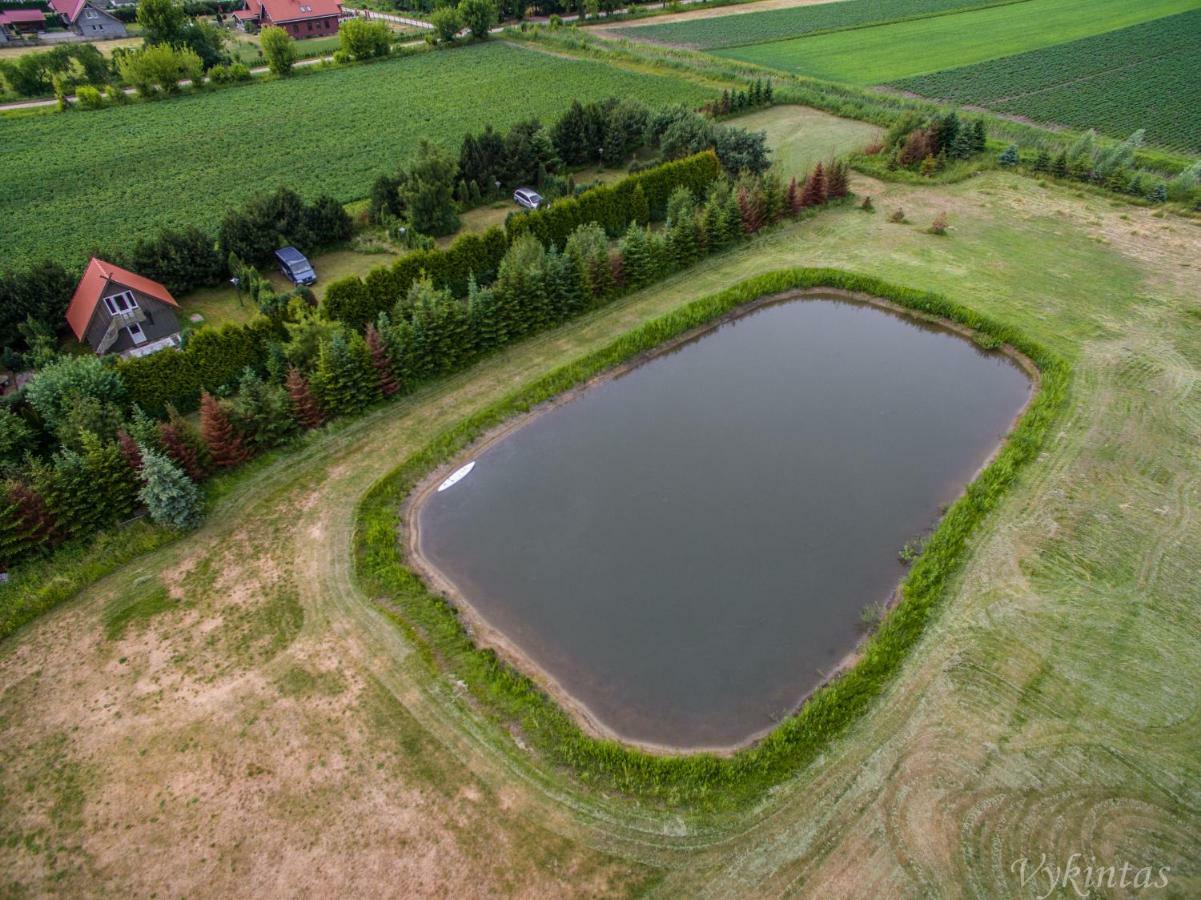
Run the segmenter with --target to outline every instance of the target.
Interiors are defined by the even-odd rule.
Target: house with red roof
[[[165,286],[155,281],[99,259],[92,258],[68,306],[66,318],[78,340],[89,345],[98,354],[115,353],[125,356],[144,356],[162,349],[178,347],[180,343],[177,303]]]
[[[45,29],[45,13],[38,9],[13,9],[0,12],[0,43],[9,37],[16,37],[19,33],[33,34]]]
[[[49,0],[51,8],[58,14],[67,27],[86,38],[98,40],[124,37],[128,34],[124,24],[100,6],[99,0]]]
[[[234,17],[244,29],[255,30],[270,26],[279,26],[295,39],[332,35],[337,33],[342,12],[342,4],[337,0],[246,0],[246,7],[233,13]]]

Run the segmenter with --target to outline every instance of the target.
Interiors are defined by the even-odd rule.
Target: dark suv
[[[283,275],[296,285],[311,285],[316,282],[317,276],[312,266],[305,256],[293,247],[285,247],[276,251],[275,256]]]

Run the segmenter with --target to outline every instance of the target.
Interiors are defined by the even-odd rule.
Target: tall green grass
[[[624,334],[605,347],[561,367],[443,432],[372,488],[359,507],[355,541],[357,576],[366,593],[386,602],[388,613],[412,640],[432,674],[451,673],[466,684],[486,714],[499,725],[518,727],[526,740],[551,764],[564,769],[583,782],[663,804],[700,810],[742,805],[809,763],[863,714],[896,676],[936,610],[949,582],[966,560],[969,540],[978,523],[1000,502],[1023,466],[1035,458],[1066,399],[1070,373],[1066,363],[1010,326],[985,317],[946,298],[840,270],[796,268],[767,273],[691,303]],[[528,679],[487,650],[474,646],[451,603],[431,593],[403,559],[398,533],[399,507],[422,476],[495,426],[612,367],[764,295],[817,286],[866,293],[967,326],[991,342],[1009,344],[1030,358],[1041,371],[1041,387],[997,456],[946,513],[902,585],[902,599],[863,646],[860,663],[819,690],[794,714],[757,744],[729,757],[702,754],[675,756],[654,755],[584,734],[565,712]]]

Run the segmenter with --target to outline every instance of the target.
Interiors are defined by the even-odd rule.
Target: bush
[[[453,6],[442,6],[434,10],[431,14],[429,20],[432,25],[438,42],[445,43],[453,42],[462,26],[458,12]]]
[[[1011,144],[1003,151],[998,155],[998,164],[1004,167],[1015,167],[1020,161],[1019,153],[1017,145]]]
[[[371,21],[360,18],[351,18],[343,21],[339,28],[339,37],[340,49],[350,57],[358,60],[384,56],[391,50],[392,33],[387,24],[381,21]]]
[[[941,236],[945,236],[949,225],[948,218],[945,212],[939,212],[934,218],[929,229],[930,234]]]
[[[297,54],[295,43],[285,30],[278,27],[272,26],[262,30],[260,37],[260,43],[271,73],[281,77],[285,77],[291,74]]]
[[[76,89],[76,100],[77,104],[81,109],[90,110],[102,109],[105,105],[104,99],[99,89],[92,86],[81,86]]]
[[[478,40],[486,39],[491,28],[495,26],[498,18],[498,12],[494,0],[460,0],[457,9],[459,19],[463,26],[469,29],[473,37]]]
[[[119,57],[117,63],[122,80],[134,87],[142,96],[151,97],[157,92],[172,94],[179,92],[180,82],[186,79],[198,84],[203,71],[202,60],[192,49],[176,48],[166,44],[146,46],[140,50],[124,54]]]
[[[140,240],[125,263],[133,271],[162,283],[173,293],[181,294],[198,287],[215,285],[227,275],[225,260],[218,252],[213,238],[192,226],[179,231],[165,230],[157,238]]]
[[[166,455],[147,447],[141,447],[143,463],[141,473],[143,484],[138,496],[154,522],[176,530],[190,530],[199,524],[201,517],[201,498],[195,483],[174,463]]]

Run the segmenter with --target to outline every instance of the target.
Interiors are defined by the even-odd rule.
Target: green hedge
[[[409,286],[423,274],[428,275],[437,287],[449,289],[457,295],[466,294],[468,279],[474,274],[478,281],[491,280],[507,249],[509,241],[501,227],[494,227],[480,234],[466,234],[458,237],[447,250],[432,249],[411,252],[391,265],[374,268],[365,278],[349,276],[331,283],[327,288],[322,307],[326,317],[361,327],[374,320],[380,312],[390,310],[397,300],[408,292]]]
[[[269,341],[280,338],[274,323],[263,317],[259,317],[244,325],[227,324],[219,328],[203,328],[190,335],[180,352],[162,352],[139,358],[121,359],[116,365],[129,394],[129,399],[151,414],[160,414],[169,402],[182,411],[196,407],[201,389],[212,391],[237,379],[246,367],[261,368]]]
[[[712,150],[691,157],[657,166],[608,185],[590,190],[576,197],[558,201],[546,209],[512,216],[503,230],[495,227],[481,234],[462,235],[446,250],[431,249],[410,253],[391,265],[374,269],[364,278],[352,275],[329,284],[321,306],[326,317],[361,327],[389,309],[408,292],[410,285],[425,273],[436,285],[462,297],[472,274],[482,283],[490,281],[511,242],[523,234],[532,233],[545,245],[553,243],[562,249],[568,236],[578,225],[598,222],[612,238],[623,233],[631,221],[662,219],[670,193],[678,186],[686,186],[698,196],[722,173],[720,164]]]
[[[711,150],[642,171],[611,185],[605,185],[588,191],[578,196],[555,202],[545,209],[514,215],[506,224],[510,241],[523,234],[532,234],[548,247],[552,243],[562,249],[568,236],[580,225],[596,222],[602,226],[610,237],[619,237],[632,221],[643,225],[649,220],[660,220],[664,217],[669,196],[676,187],[686,186],[698,197],[703,195],[706,188],[721,175],[721,165],[715,153]]]
[[[895,676],[935,612],[949,582],[965,561],[970,537],[984,516],[997,506],[1023,466],[1036,458],[1054,420],[1065,406],[1070,374],[1067,364],[1008,325],[987,318],[938,295],[896,286],[871,277],[827,269],[787,269],[752,278],[685,306],[622,335],[606,347],[563,366],[446,431],[375,486],[360,505],[356,535],[356,573],[367,595],[387,599],[389,614],[410,635],[435,678],[450,670],[463,681],[489,715],[517,726],[548,763],[569,769],[584,782],[673,805],[706,808],[746,804],[814,759],[871,705]],[[398,509],[419,479],[493,427],[617,364],[764,295],[809,287],[841,288],[886,298],[908,308],[952,320],[1026,354],[1041,370],[1041,387],[997,456],[947,511],[902,585],[902,600],[862,648],[860,663],[816,692],[799,710],[755,745],[727,758],[704,754],[677,756],[653,755],[584,734],[558,705],[491,651],[478,649],[464,630],[451,603],[433,594],[405,564],[396,540]]]

